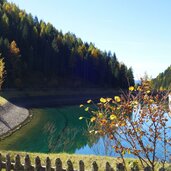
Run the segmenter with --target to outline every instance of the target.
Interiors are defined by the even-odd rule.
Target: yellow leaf
[[[99,114],[99,118],[102,118],[103,117],[103,113],[100,112]]]
[[[107,122],[107,120],[105,119],[103,119],[100,121],[102,125],[105,125]]]
[[[100,102],[105,103],[106,103],[106,99],[104,98],[100,98]]]
[[[116,102],[120,102],[121,100],[119,96],[115,96],[114,98]]]
[[[126,123],[121,123],[120,127],[121,126],[126,126]]]
[[[88,104],[92,102],[92,100],[88,100],[87,102]]]
[[[130,149],[127,150],[128,154],[130,154],[131,153]]]
[[[150,90],[145,91],[147,92],[148,95],[150,92]]]
[[[138,105],[138,101],[133,101],[134,105]]]
[[[80,118],[79,116],[79,120],[82,120],[83,119],[82,115]]]
[[[99,133],[97,132],[99,131],[95,131],[95,134]]]
[[[89,132],[90,134],[94,132],[94,130],[90,130]]]
[[[112,114],[111,116],[110,114],[110,120],[113,120],[117,118],[116,115]]]
[[[125,155],[126,151],[124,149],[122,152],[122,155]]]
[[[84,106],[83,104],[80,104],[80,108]]]
[[[139,85],[137,89],[138,91],[142,91],[142,89]]]
[[[149,102],[150,103],[154,103],[154,100],[150,99]]]
[[[96,119],[96,117],[93,117],[89,120],[92,122],[94,122]]]
[[[113,98],[107,98],[107,102],[110,102],[112,99]]]
[[[87,107],[86,106],[85,111],[88,111],[89,109],[89,107]]]
[[[134,89],[133,85],[132,87],[131,85],[129,88],[129,91],[133,91]]]

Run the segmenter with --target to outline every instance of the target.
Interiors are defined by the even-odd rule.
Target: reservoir
[[[78,154],[90,154],[101,155],[116,156],[116,155],[110,145],[106,140],[105,137],[91,136],[87,133],[87,125],[84,119],[79,121],[79,116],[87,117],[87,119],[90,115],[77,105],[74,106],[67,106],[55,108],[40,108],[32,109],[31,111],[33,115],[31,122],[26,125],[19,130],[14,133],[10,136],[0,142],[0,150],[5,150],[24,151],[31,152],[54,153],[64,153],[62,152],[73,154],[73,153]],[[158,150],[159,156],[162,156],[162,151]],[[171,125],[171,118],[167,124]],[[128,155],[126,157],[132,157],[134,156]],[[171,148],[167,149],[171,152]]]

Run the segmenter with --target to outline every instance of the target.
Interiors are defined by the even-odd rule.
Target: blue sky
[[[25,9],[26,11],[39,18],[54,25],[59,30],[61,30],[65,33],[69,31],[75,34],[83,40],[83,41],[92,42],[100,49],[115,52],[119,61],[124,63],[129,67],[133,68],[135,78],[138,79],[143,76],[146,71],[149,76],[156,77],[161,72],[163,72],[167,67],[171,65],[171,1],[169,0],[40,0],[8,0],[9,2],[13,2],[18,5],[21,9]]]

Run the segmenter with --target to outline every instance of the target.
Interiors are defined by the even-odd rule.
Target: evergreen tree
[[[154,79],[152,81],[154,88],[158,89],[159,90],[164,90],[169,89],[170,91],[171,87],[171,66],[169,66],[165,71],[161,73]]]

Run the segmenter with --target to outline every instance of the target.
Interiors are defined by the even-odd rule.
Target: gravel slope
[[[27,119],[29,115],[29,111],[26,109],[25,108],[16,106],[9,102],[6,103],[2,106],[0,108],[0,136],[2,136],[2,135],[7,133],[15,128],[19,126]]]

